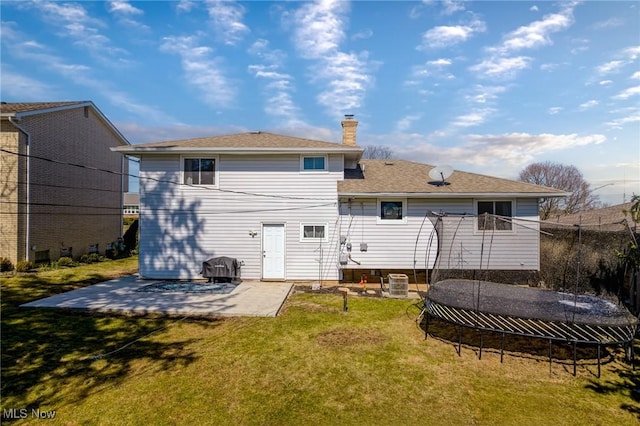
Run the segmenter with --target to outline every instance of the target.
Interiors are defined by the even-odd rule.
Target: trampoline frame
[[[577,348],[578,344],[597,346],[597,378],[601,377],[601,347],[622,345],[625,350],[625,357],[635,371],[635,358],[633,341],[638,330],[638,320],[632,321],[622,324],[593,324],[570,321],[563,321],[539,318],[518,317],[513,315],[493,313],[467,307],[460,307],[452,306],[432,300],[427,292],[424,301],[424,307],[420,316],[425,318],[425,341],[428,337],[431,317],[453,324],[458,326],[458,356],[461,356],[462,342],[462,327],[480,331],[480,341],[478,358],[482,359],[483,345],[484,341],[482,332],[501,333],[500,362],[503,363],[504,357],[505,338],[506,334],[530,338],[547,339],[549,343],[549,349],[548,353],[550,370],[553,361],[552,354],[553,341],[573,344],[573,376],[577,375]],[[441,218],[447,214],[430,212],[439,221],[434,224],[434,230],[438,230],[438,222],[442,226]],[[434,272],[439,261],[442,247],[439,237],[438,242],[438,253],[434,268]],[[578,226],[580,236],[581,226]]]

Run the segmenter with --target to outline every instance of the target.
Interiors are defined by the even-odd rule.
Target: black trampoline
[[[633,343],[638,321],[627,309],[595,296],[575,295],[562,292],[483,281],[450,279],[438,282],[430,286],[425,299],[425,339],[428,335],[430,319],[435,318],[463,327],[467,327],[482,331],[502,333],[501,362],[503,358],[505,334],[517,335],[527,337],[548,339],[550,343],[556,341],[574,344],[574,375],[576,366],[575,349],[577,344],[598,345],[598,377],[600,373],[600,346],[623,345],[631,351],[629,357],[633,360]],[[461,346],[461,332],[459,332],[459,342],[458,354]],[[483,354],[481,337],[479,357]],[[551,362],[551,347],[549,357]]]
[[[482,332],[502,334],[502,341],[500,351],[501,363],[503,359],[505,335],[511,335],[549,340],[549,362],[552,363],[552,342],[573,344],[573,363],[575,376],[577,345],[597,345],[598,378],[600,376],[601,346],[623,346],[628,360],[634,364],[633,343],[639,320],[623,306],[595,296],[540,288],[494,282],[488,280],[455,278],[436,280],[430,285],[424,300],[425,338],[429,335],[429,324],[432,319],[441,320],[458,326],[458,354],[460,354],[462,343],[462,327],[470,328],[480,332],[479,358],[482,358],[483,342]],[[433,280],[443,262],[448,266],[451,262],[449,254],[442,246],[443,219],[447,214],[441,214],[432,219],[438,237],[438,253],[434,268]],[[455,227],[453,233],[452,242],[459,228]]]

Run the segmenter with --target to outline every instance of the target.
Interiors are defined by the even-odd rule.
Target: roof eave
[[[117,152],[129,155],[158,154],[207,154],[211,153],[240,154],[244,155],[255,154],[286,154],[309,153],[344,154],[360,154],[362,149],[327,148],[313,147],[306,148],[304,147],[292,148],[272,147],[259,148],[253,147],[249,148],[227,147],[146,147],[137,147],[133,145],[118,147],[112,147],[111,150]]]
[[[338,192],[338,197],[363,198],[380,198],[384,197],[407,198],[432,198],[436,199],[455,198],[550,198],[565,197],[571,195],[568,193],[549,193],[541,192],[537,193],[519,192],[502,192],[480,193],[465,192],[455,193],[456,192],[447,193],[439,192],[435,193],[395,192]]]

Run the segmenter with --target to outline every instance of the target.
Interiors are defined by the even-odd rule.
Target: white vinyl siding
[[[327,155],[327,172],[319,174],[300,174],[300,155],[220,155],[218,162],[218,188],[176,186],[164,181],[180,181],[181,168],[177,156],[144,155],[141,160],[140,198],[142,215],[140,222],[140,274],[149,278],[198,278],[202,262],[212,257],[227,256],[243,261],[241,276],[245,279],[260,279],[262,263],[262,223],[284,223],[286,231],[286,280],[334,280],[339,277],[336,264],[337,250],[336,220],[337,216],[337,181],[343,178],[343,155]],[[301,226],[303,224],[327,224],[325,241],[301,242]],[[144,177],[152,177],[164,182],[146,181]]]
[[[538,204],[536,199],[514,199],[514,231],[477,231],[473,199],[450,200],[407,199],[407,225],[401,227],[377,222],[377,200],[353,200],[351,204],[351,217],[345,199],[341,204],[341,235],[347,236],[352,246],[351,257],[362,265],[351,262],[343,268],[380,269],[413,269],[432,269],[436,254],[439,236],[433,232],[434,225],[429,218],[424,219],[427,211],[444,212],[448,213],[443,219],[443,232],[440,236],[441,254],[438,267],[447,269],[539,270],[539,244],[538,225],[534,222],[518,222],[518,218],[536,221]],[[360,243],[367,243],[367,252],[360,252]]]

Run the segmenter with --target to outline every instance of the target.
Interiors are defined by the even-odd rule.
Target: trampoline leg
[[[550,374],[551,376],[552,360],[552,341],[553,340],[549,339],[549,368]]]
[[[574,377],[576,376],[577,372],[577,344],[578,343],[574,342],[573,347],[573,373]]]
[[[600,378],[601,374],[601,347],[599,343],[597,347],[597,351],[598,369],[597,378]]]
[[[461,350],[462,332],[462,326],[459,326],[458,335],[459,340],[458,351],[458,355],[461,356]]]
[[[430,323],[429,319],[429,315],[428,311],[425,310],[425,322],[426,320],[425,327],[425,340],[427,340],[428,336],[429,327]]]
[[[503,356],[505,340],[505,333],[502,333],[501,348],[501,353],[500,362],[503,363]]]
[[[483,359],[482,358],[483,342],[483,335],[484,334],[480,333],[480,345],[479,356],[479,360]]]

